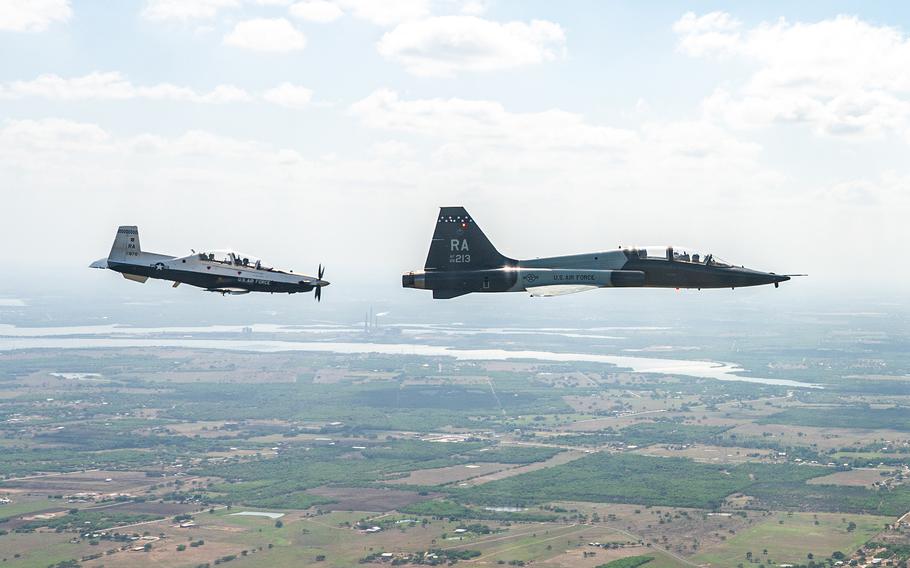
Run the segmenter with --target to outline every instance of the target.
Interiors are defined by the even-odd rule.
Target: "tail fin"
[[[111,251],[109,255],[109,260],[118,261],[125,261],[138,258],[141,252],[138,230],[137,226],[119,226]]]
[[[471,217],[464,207],[441,207],[425,266],[425,270],[462,270],[500,267],[514,262],[497,251]]]

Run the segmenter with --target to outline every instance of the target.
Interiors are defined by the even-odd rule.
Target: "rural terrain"
[[[770,332],[761,337],[707,332],[703,339],[670,327],[601,330],[467,330],[455,328],[283,330],[279,329],[155,330],[3,328],[0,355],[0,561],[9,567],[124,567],[147,563],[163,567],[425,565],[647,568],[866,565],[905,566],[910,555],[910,365],[904,319],[886,324],[853,318],[813,343],[799,337],[817,337],[811,321],[795,340]],[[612,364],[543,355],[503,356],[422,354],[363,346],[413,344],[514,350],[517,340],[523,349],[724,362],[739,365],[732,381],[698,376],[699,370],[639,369],[643,360]],[[309,346],[304,350],[256,347],[277,340]]]

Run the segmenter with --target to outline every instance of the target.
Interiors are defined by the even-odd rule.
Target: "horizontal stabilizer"
[[[530,293],[531,297],[549,297],[565,295],[598,289],[598,286],[578,285],[553,285],[551,286],[545,286],[529,287],[525,289]]]
[[[108,269],[108,258],[103,258],[93,262],[88,266],[91,268],[104,269]]]
[[[144,276],[125,273],[122,273],[123,277],[129,280],[141,283],[144,283],[148,280],[149,276]]]

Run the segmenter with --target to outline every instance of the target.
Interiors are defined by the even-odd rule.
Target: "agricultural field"
[[[879,533],[891,519],[866,515],[859,515],[790,513],[792,514],[776,514],[726,540],[722,545],[710,547],[694,557],[694,561],[712,566],[732,566],[752,558],[771,565],[787,563],[794,564],[806,562],[812,558],[829,558],[836,552],[852,552]]]
[[[769,566],[860,554],[871,545],[902,547],[910,504],[910,437],[903,423],[910,393],[895,392],[896,379],[858,379],[855,369],[832,378],[821,390],[630,371],[605,364],[558,361],[476,361],[402,354],[309,352],[251,353],[169,347],[126,349],[115,348],[20,350],[0,357],[0,558],[10,567],[87,566],[321,566],[449,564],[558,568],[735,566],[749,558]],[[810,365],[794,378],[820,380]],[[644,349],[658,341],[630,338]],[[742,365],[760,356],[744,352]]]

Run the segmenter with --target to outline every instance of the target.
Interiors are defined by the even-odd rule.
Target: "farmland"
[[[177,567],[230,563],[237,566],[403,564],[433,560],[479,565],[524,564],[554,568],[634,565],[647,557],[646,567],[735,566],[749,554],[768,565],[861,554],[866,542],[888,542],[899,548],[910,536],[898,519],[910,510],[910,436],[904,432],[904,407],[910,407],[910,393],[895,392],[896,381],[866,381],[860,394],[851,375],[832,375],[823,390],[637,372],[589,362],[464,360],[401,354],[257,353],[166,347],[98,348],[15,351],[0,358],[0,499],[0,554],[8,566],[44,567],[69,560],[83,566],[133,566],[138,562]],[[819,380],[817,372],[795,378]]]

